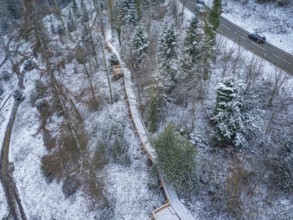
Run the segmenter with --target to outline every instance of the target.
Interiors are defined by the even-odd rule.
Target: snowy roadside
[[[261,33],[265,35],[268,42],[281,49],[293,55],[293,15],[292,17],[293,9],[293,5],[286,7],[280,7],[275,4],[259,4],[254,1],[256,0],[248,0],[246,4],[240,1],[230,0],[224,0],[222,3],[223,10],[222,15],[224,17],[235,24],[246,30],[250,32],[257,32]],[[213,0],[205,0],[206,6],[212,7]]]
[[[292,14],[293,6],[289,6],[292,8],[279,7],[274,4],[257,4],[254,0],[250,0],[248,4],[243,4],[239,1],[228,0],[223,3],[223,11],[222,16],[226,18],[241,27],[250,32],[259,32],[265,35],[268,42],[293,55],[293,18]]]

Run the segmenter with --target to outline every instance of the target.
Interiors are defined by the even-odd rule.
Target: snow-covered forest
[[[27,0],[2,1],[0,12],[0,136],[1,143],[0,180],[0,219],[148,219],[155,217],[153,212],[164,205],[168,199],[163,180],[175,189],[180,202],[195,219],[293,219],[293,81],[292,76],[217,32],[221,15],[250,32],[259,31],[265,34],[269,42],[293,55],[293,5],[290,1],[240,0],[217,0],[197,1],[195,11],[187,9],[187,0],[45,0],[41,1]],[[140,120],[145,127],[150,149],[145,147],[135,120]],[[135,119],[130,106],[133,101],[140,114]],[[127,88],[132,88],[135,94],[128,95]],[[126,72],[130,78],[131,82],[126,81]],[[207,4],[211,9],[200,8]],[[162,215],[159,219],[168,219]]]

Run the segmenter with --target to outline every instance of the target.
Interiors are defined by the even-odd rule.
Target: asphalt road
[[[249,32],[234,24],[230,21],[221,16],[220,25],[217,32],[227,37],[236,43],[247,49],[253,53],[273,64],[276,66],[293,75],[293,55],[290,54],[269,43],[270,39],[267,39],[268,43],[260,44],[248,38]],[[193,12],[194,12],[196,3],[195,4],[196,0],[181,0],[182,3],[186,5],[184,6]]]

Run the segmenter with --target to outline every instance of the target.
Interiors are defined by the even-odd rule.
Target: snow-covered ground
[[[40,115],[37,109],[30,104],[30,96],[34,88],[34,80],[40,79],[40,71],[34,70],[26,73],[24,81],[24,92],[25,100],[20,104],[14,125],[11,139],[9,160],[14,163],[15,170],[12,174],[17,186],[24,209],[28,219],[81,219],[123,219],[127,220],[138,219],[149,219],[150,213],[163,202],[163,197],[157,185],[150,188],[150,172],[145,155],[140,147],[140,141],[136,135],[131,121],[129,117],[127,103],[124,97],[124,88],[121,80],[111,82],[115,101],[113,105],[108,104],[109,96],[109,90],[105,73],[102,67],[93,74],[91,80],[99,96],[101,108],[96,111],[90,110],[80,102],[75,104],[83,117],[86,131],[90,134],[88,150],[92,159],[98,143],[103,137],[103,132],[108,132],[110,126],[118,126],[122,133],[127,146],[130,163],[129,167],[113,163],[109,163],[103,170],[97,173],[98,178],[104,179],[104,192],[111,204],[111,213],[105,213],[100,209],[92,206],[91,199],[81,189],[75,194],[69,197],[65,197],[62,191],[62,182],[54,181],[48,185],[41,171],[41,158],[48,153],[43,142],[42,132],[37,133],[40,125]],[[63,75],[59,80],[73,93],[81,93],[81,91],[88,91],[88,80],[84,73],[84,69],[78,64],[74,71],[73,63],[67,65]],[[13,103],[13,97],[11,97],[1,112],[0,129],[0,141],[3,139]],[[47,129],[58,134],[62,120],[55,115],[47,122]],[[4,87],[3,100],[17,88],[17,79],[15,75]],[[7,214],[7,207],[2,188],[0,188],[0,218]],[[1,69],[11,71],[8,61]],[[44,70],[43,63],[39,62],[40,68]],[[92,34],[97,38],[98,30]],[[74,39],[82,34],[78,31]],[[109,61],[109,54],[106,54],[106,61]],[[85,93],[82,98],[88,98]],[[101,53],[98,60],[102,60]],[[46,22],[51,19],[45,18]],[[70,47],[74,46],[71,42]]]
[[[196,216],[200,219],[234,219],[227,214],[223,208],[217,207],[206,191],[217,194],[220,189],[213,188],[217,182],[224,182],[224,179],[229,171],[227,170],[231,165],[224,152],[218,151],[208,144],[208,140],[210,140],[214,132],[212,127],[207,123],[208,117],[203,107],[207,106],[207,111],[211,114],[215,103],[216,85],[223,81],[222,71],[221,66],[216,64],[214,67],[213,73],[210,80],[210,84],[215,86],[209,86],[208,99],[204,99],[204,106],[197,103],[195,117],[193,117],[190,102],[187,107],[177,105],[171,102],[164,109],[166,117],[163,124],[172,122],[180,128],[194,131],[190,133],[191,141],[196,144],[198,169],[199,174],[198,178],[209,183],[204,187],[198,190],[197,193],[191,194],[186,198],[186,205],[194,216]],[[270,219],[274,216],[281,216],[282,212],[286,217],[291,212],[287,211],[293,207],[293,202],[291,197],[287,198],[281,195],[276,196],[273,202],[269,205],[266,200],[269,190],[266,185],[261,185],[253,199],[249,200],[254,205],[248,204],[245,211],[254,209],[255,213],[251,214],[252,219]],[[258,79],[265,80],[274,79],[275,70],[275,66],[262,59],[263,73]],[[218,39],[221,39],[223,45],[222,49],[231,49],[239,47],[234,42],[224,36],[218,35]],[[254,55],[247,50],[243,50],[242,58],[247,65]],[[293,77],[291,77],[287,85],[293,85]],[[207,176],[210,170],[213,176]],[[194,119],[194,128],[192,129],[192,122]],[[218,153],[210,153],[215,150]],[[252,158],[257,155],[250,155]]]
[[[257,4],[254,0],[242,1],[228,0],[224,0],[223,3],[223,11],[222,15],[229,20],[241,27],[250,32],[257,32],[261,33],[265,35],[268,42],[293,55],[293,6],[292,2],[288,7],[281,7],[271,3],[265,4]],[[209,6],[211,4],[211,0],[207,0]],[[244,4],[240,2],[248,2]]]
[[[8,97],[9,99],[8,100],[6,103],[5,107],[1,110],[0,115],[0,139],[1,141],[0,150],[1,152],[2,146],[2,142],[3,142],[6,129],[12,109],[13,103],[13,98],[10,98],[9,97],[9,95],[5,96],[7,97],[4,96],[0,103],[1,107],[7,99]],[[0,186],[0,217],[1,219],[5,217],[4,216],[8,214],[7,211],[7,204],[4,191],[1,183]]]
[[[0,102],[0,108],[2,108],[0,112],[0,153],[1,151],[4,138],[4,137],[6,130],[10,117],[12,110],[14,100],[12,96],[13,90],[14,89],[16,85],[15,80],[16,77],[12,77],[12,79],[8,82],[4,82],[3,79],[0,82],[0,83],[3,87],[4,92],[1,97]],[[5,194],[3,190],[2,184],[1,183],[0,190],[0,217],[1,219],[5,217],[8,213],[7,204],[5,197]],[[6,69],[7,68],[2,68],[2,73],[0,77],[3,77],[3,73]]]
[[[37,130],[38,126],[38,118],[36,110],[33,110],[28,102],[23,102],[20,107],[14,127],[11,144],[11,153],[15,166],[15,170],[13,174],[28,218],[44,219],[99,219],[99,212],[89,210],[89,202],[80,191],[68,199],[63,195],[60,184],[54,181],[48,185],[41,173],[40,166],[40,159],[46,152],[42,142],[41,134],[33,136]],[[127,127],[125,130],[125,136],[128,136],[130,150],[129,151],[136,159],[129,168],[113,166],[108,167],[106,172],[107,174],[105,191],[112,201],[115,201],[114,219],[133,219],[138,216],[141,219],[148,219],[150,213],[153,207],[160,205],[160,198],[156,195],[149,191],[147,187],[148,181],[147,169],[144,157],[141,153],[138,142],[131,128]],[[127,118],[127,107],[122,103],[123,110],[117,104],[112,110],[119,113],[119,117],[124,114]],[[105,120],[105,117],[100,117],[96,115],[97,120]]]
[[[5,194],[1,183],[0,190],[0,219],[4,219],[4,216],[5,218],[8,214],[8,210],[7,203],[5,196]]]
[[[78,191],[75,195],[67,198],[62,194],[61,184],[54,181],[48,185],[41,173],[40,166],[40,161],[43,155],[47,154],[42,138],[41,132],[36,135],[39,125],[39,112],[29,104],[29,97],[34,85],[33,80],[39,77],[36,70],[27,73],[24,84],[26,88],[24,92],[26,99],[20,106],[14,126],[11,141],[10,161],[14,161],[15,169],[13,175],[28,219],[94,219],[99,218],[99,210],[89,210],[89,201],[82,191]],[[107,125],[107,121],[112,120],[124,125],[123,130],[132,164],[128,167],[110,163],[105,169],[105,193],[113,203],[113,214],[112,219],[148,219],[151,211],[162,204],[162,195],[148,189],[149,179],[146,157],[142,153],[138,139],[128,115],[127,105],[123,97],[123,87],[120,82],[113,82],[114,94],[118,95],[118,101],[111,106],[107,106],[103,110],[93,113],[77,104],[79,109],[85,118],[86,130],[94,136],[90,141],[89,151],[94,152],[96,140],[102,135],[94,129]],[[259,30],[267,36],[268,41],[293,54],[292,16],[290,16],[290,9],[276,8],[256,4],[251,0],[251,4],[243,5],[237,1],[227,1],[223,15],[240,26],[250,31]],[[175,105],[170,105],[165,113],[167,116],[165,120],[183,126],[191,127],[190,113],[187,108],[182,108]],[[67,67],[63,83],[74,92],[81,90],[86,83],[86,79],[77,74],[73,74],[73,67],[71,63]],[[206,117],[204,110],[199,108],[195,111],[200,115],[195,119],[196,130],[193,135],[205,137],[209,135],[207,125],[200,119]],[[1,112],[0,123],[0,141],[3,138],[13,102],[11,97]],[[203,219],[210,215],[204,213],[208,205],[194,197],[191,203],[187,204],[194,213],[194,216],[199,216]],[[106,98],[108,91],[107,84],[104,72],[97,72],[92,80]],[[0,105],[17,86],[17,80],[14,76],[10,82],[4,85],[5,92]],[[0,186],[0,218],[7,214],[7,205]],[[274,67],[266,61],[262,61],[266,75],[262,78],[268,78],[274,75]],[[284,205],[289,208],[292,204],[290,200],[276,200],[273,205],[276,213],[282,209],[277,207]],[[210,83],[216,84],[221,81],[221,71],[218,66]],[[207,154],[201,147],[198,151],[198,155],[202,160]],[[223,37],[229,48],[236,47],[233,42]],[[248,61],[253,55],[245,50],[244,55]],[[53,120],[49,126],[58,128],[57,121]],[[206,103],[210,107],[213,103],[208,99]],[[187,16],[188,20],[192,15],[186,11]],[[214,94],[214,89],[209,92]],[[77,71],[82,72],[81,68]]]
[[[197,192],[186,196],[186,207],[188,207],[194,216],[198,216],[201,219],[235,219],[217,202],[217,197],[226,196],[217,194],[227,190],[223,184],[231,167],[236,166],[231,163],[230,153],[222,149],[217,149],[210,145],[210,141],[214,131],[212,126],[208,122],[208,117],[203,107],[207,107],[207,112],[212,113],[215,102],[217,83],[221,82],[227,77],[242,78],[245,72],[245,65],[249,64],[254,56],[258,59],[255,55],[243,48],[241,50],[241,62],[244,68],[239,68],[235,76],[228,74],[223,77],[223,67],[221,63],[221,57],[225,51],[233,50],[236,51],[240,47],[229,39],[219,34],[218,33],[217,38],[221,43],[218,47],[219,55],[213,67],[212,75],[209,84],[207,94],[207,99],[204,99],[203,104],[197,103],[195,109],[195,117],[193,118],[191,103],[187,103],[187,107],[170,102],[167,102],[167,106],[163,109],[165,117],[160,127],[171,122],[175,124],[180,128],[191,130],[190,136],[192,142],[196,144],[197,154],[197,164],[199,182],[204,182],[199,184]],[[255,191],[255,195],[247,200],[243,199],[245,216],[249,219],[275,219],[276,217],[280,219],[290,219],[291,215],[289,210],[293,208],[293,203],[292,196],[285,196],[284,194],[277,192],[272,200],[268,202],[270,195],[270,189],[266,183],[260,183]],[[251,24],[239,16],[239,22],[242,21],[242,27],[252,32],[254,27],[262,26],[263,24],[258,22],[258,15],[253,10],[249,11],[249,6],[246,8],[237,1],[230,1],[229,3],[233,13],[229,19],[241,26],[232,16],[237,17],[237,13],[239,14],[250,13],[254,20]],[[262,73],[257,80],[274,82],[274,77],[277,70],[275,66],[265,60],[260,60]],[[278,39],[282,38],[284,45],[281,44],[277,45],[277,40],[275,45],[288,52],[293,53],[293,42],[292,27],[289,27],[287,33],[281,35]],[[242,151],[235,154],[231,153],[231,157],[243,157],[244,163],[252,169],[257,170],[257,166],[248,162],[259,156],[249,153],[246,155]],[[279,16],[292,22],[288,26],[293,25],[292,15],[288,9],[277,9],[275,10],[283,15]],[[185,11],[186,22],[192,16],[189,11]],[[293,85],[292,76],[288,81],[287,86]],[[255,6],[260,14],[262,5]],[[271,42],[269,35],[265,33],[269,42]],[[194,127],[192,130],[192,122],[194,119]],[[284,12],[286,15],[282,14],[282,10],[288,10]],[[269,32],[274,34],[274,29]],[[278,35],[273,35],[273,40]],[[226,10],[226,6],[224,6],[224,13]],[[236,53],[235,52],[231,59],[232,60]],[[231,5],[235,3],[235,8]]]

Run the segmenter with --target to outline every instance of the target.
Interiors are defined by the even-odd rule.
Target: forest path
[[[11,135],[18,108],[21,102],[19,101],[15,101],[13,107],[12,111],[6,130],[2,146],[1,154],[0,169],[0,179],[4,189],[9,208],[9,215],[12,215],[12,219],[16,220],[20,219],[25,220],[27,219],[19,197],[18,191],[10,172],[9,159],[9,151]]]
[[[131,79],[131,73],[125,64],[121,59],[119,54],[116,49],[111,43],[111,31],[107,30],[105,35],[106,45],[111,52],[116,54],[123,72],[125,90],[132,120],[143,147],[152,163],[156,165],[155,157],[153,153],[153,148],[150,143],[149,138],[148,132],[140,115],[138,108],[137,98],[135,92],[134,85]],[[158,173],[160,180],[161,185],[165,195],[166,199],[165,203],[160,207],[156,209],[152,212],[152,218],[158,220],[193,220],[195,219],[190,213],[187,209],[178,198],[175,190],[172,185],[166,182],[163,178],[160,171]]]

